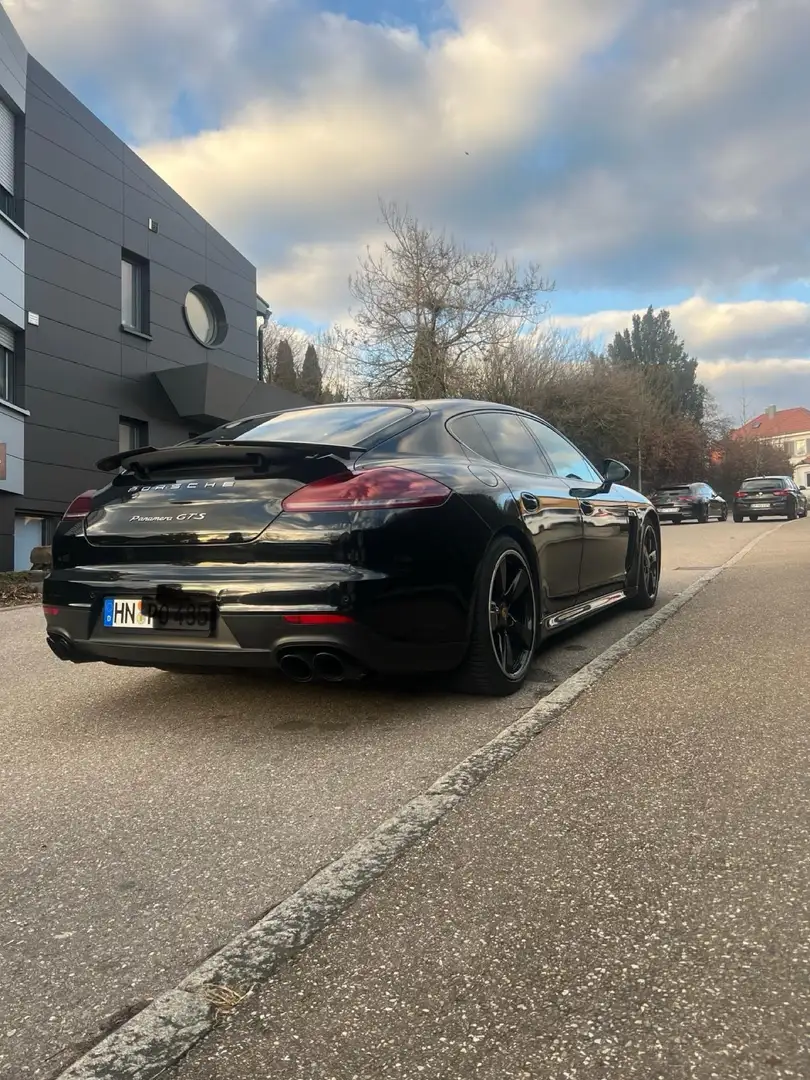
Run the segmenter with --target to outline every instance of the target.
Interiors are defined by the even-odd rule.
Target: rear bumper
[[[212,597],[216,602],[216,612],[211,632],[103,627],[101,613],[104,598],[137,599],[155,595],[161,575],[155,567],[145,582],[142,568],[85,568],[54,572],[44,581],[43,594],[48,641],[58,658],[77,663],[100,662],[130,666],[163,667],[274,668],[285,651],[296,649],[326,649],[336,651],[366,670],[388,674],[451,670],[461,664],[467,649],[467,602],[451,586],[438,583],[395,583],[380,574],[345,566],[306,567],[305,580],[291,581],[292,567],[227,568],[233,572],[223,578],[223,568],[217,568],[215,580],[207,577],[197,568],[165,568],[173,586],[188,595]],[[344,615],[348,621],[321,625],[298,624],[287,621],[284,616],[321,613]]]
[[[663,507],[656,507],[660,522],[674,521],[697,520],[698,516],[698,509],[693,507],[679,508],[673,511]]]
[[[753,506],[749,503],[734,503],[734,514],[746,516],[787,516],[791,509],[792,505],[789,499],[783,499],[779,500],[771,500],[766,507],[759,507]]]

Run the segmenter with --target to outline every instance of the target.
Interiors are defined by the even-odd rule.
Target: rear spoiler
[[[295,460],[306,461],[312,466],[316,461],[321,463],[321,469],[331,459],[332,465],[330,472],[348,471],[342,463],[365,451],[362,447],[320,443],[223,441],[215,443],[157,448],[149,446],[112,455],[97,461],[97,468],[104,472],[113,472],[124,467],[138,478],[147,479],[152,473],[173,471],[185,468],[252,467],[257,471],[270,465]]]

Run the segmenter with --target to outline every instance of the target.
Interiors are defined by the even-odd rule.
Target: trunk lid
[[[677,487],[666,488],[655,492],[652,497],[653,505],[659,508],[683,506],[686,503],[690,503],[695,500],[693,494],[687,486]]]
[[[356,447],[301,443],[246,444],[242,442],[181,446],[158,450],[151,448],[115,455],[100,462],[98,467],[107,471],[124,469],[102,493],[85,522],[85,537],[92,546],[105,546],[243,544],[256,540],[280,513],[283,499],[302,485],[327,476],[352,475],[348,463],[363,451]]]

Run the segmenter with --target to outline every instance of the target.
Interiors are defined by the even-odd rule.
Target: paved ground
[[[644,617],[630,612],[608,616],[591,628],[568,636],[538,658],[533,681],[519,697],[496,703],[433,693],[310,687],[249,678],[183,678],[157,673],[62,665],[47,652],[37,609],[0,613],[2,703],[0,707],[0,923],[3,929],[0,953],[0,1077],[45,1077],[75,1057],[79,1047],[119,1014],[176,983],[187,971],[371,829]],[[771,525],[714,524],[665,528],[663,602]]]
[[[721,577],[614,669],[509,765],[496,774],[361,899],[352,911],[246,1003],[172,1073],[174,1080],[376,1080],[383,1078],[534,1080],[762,1080],[810,1077],[810,688],[798,658],[807,620],[810,527],[802,521],[779,531]]]

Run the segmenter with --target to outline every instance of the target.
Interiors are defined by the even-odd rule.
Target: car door
[[[709,485],[705,485],[707,496],[710,502],[710,515],[722,518],[725,505],[724,499]]]
[[[549,615],[562,610],[575,602],[579,588],[579,575],[582,550],[582,517],[577,499],[572,497],[567,485],[554,476],[551,467],[517,414],[505,410],[471,412],[448,421],[448,431],[473,454],[491,462],[511,492],[535,547],[542,586],[544,614]]]
[[[614,486],[608,491],[578,500],[583,516],[583,553],[580,574],[580,592],[583,599],[624,585],[627,571],[630,536],[629,504],[623,488]],[[567,485],[569,492],[602,484],[603,478],[574,445],[547,424],[533,418],[524,417],[524,421],[538,442],[559,478]]]

